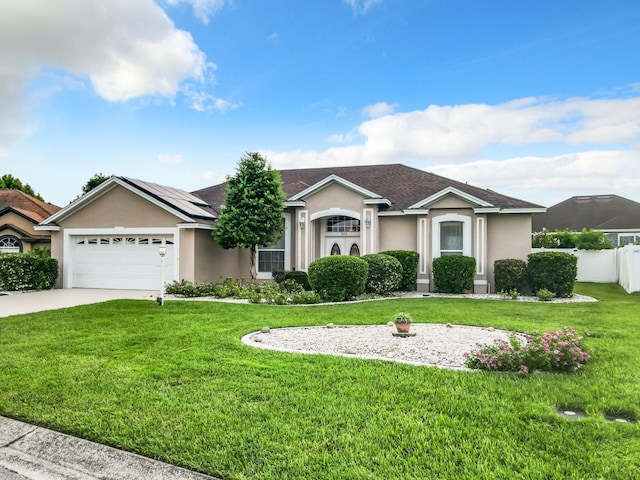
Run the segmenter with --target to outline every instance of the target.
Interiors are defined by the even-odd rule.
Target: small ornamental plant
[[[397,324],[408,324],[412,323],[412,318],[410,314],[406,312],[398,312],[393,316],[392,321]]]
[[[551,301],[555,296],[555,294],[547,289],[543,288],[536,292],[536,297],[537,297],[539,301],[546,302]]]
[[[514,334],[511,335],[509,341],[497,340],[492,344],[486,345],[478,345],[478,349],[465,353],[465,365],[470,368],[497,371],[511,371],[520,374],[527,374],[537,370],[551,372],[575,372],[590,360],[593,352],[583,344],[584,337],[578,336],[573,328],[564,327],[563,329],[542,334],[536,331],[524,334],[523,341]],[[583,335],[590,335],[586,330]]]

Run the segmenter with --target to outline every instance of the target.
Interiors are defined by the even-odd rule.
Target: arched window
[[[9,235],[0,237],[0,254],[5,253],[20,253],[22,250],[22,242],[16,237]]]
[[[340,255],[341,253],[341,251],[339,245],[336,243],[335,242],[331,248],[331,252],[330,255]]]
[[[360,257],[360,251],[358,246],[355,242],[354,244],[352,244],[349,255],[352,256],[356,257]]]
[[[360,232],[360,220],[351,217],[343,216],[335,216],[327,218],[327,232]]]

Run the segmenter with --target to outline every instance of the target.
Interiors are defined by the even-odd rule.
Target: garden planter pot
[[[411,323],[397,323],[396,321],[395,326],[396,328],[398,333],[407,333],[410,331]]]

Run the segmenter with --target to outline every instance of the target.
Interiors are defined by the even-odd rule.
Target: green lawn
[[[603,416],[614,413],[640,419],[640,295],[628,295],[617,286],[580,284],[576,291],[599,298],[599,303],[554,304],[458,299],[419,298],[334,306],[284,307],[201,302],[169,301],[162,308],[149,301],[121,301],[0,319],[0,414],[108,444],[226,479],[515,479],[623,479],[640,478],[640,424],[609,423]],[[241,344],[240,336],[267,326],[382,323],[398,310],[410,312],[415,321],[487,326],[521,331],[557,329],[565,325],[592,332],[587,345],[596,349],[594,360],[576,374],[537,374],[526,377],[505,373],[451,371],[379,361],[284,353],[255,349]],[[558,406],[584,409],[590,415],[580,422],[562,418],[555,411]]]

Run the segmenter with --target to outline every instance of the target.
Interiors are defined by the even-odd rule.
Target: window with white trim
[[[360,232],[360,220],[355,218],[344,216],[335,216],[327,218],[326,225],[327,227],[326,232]]]
[[[440,256],[463,255],[464,251],[463,242],[463,236],[464,226],[463,222],[455,221],[440,222]]]
[[[265,273],[270,273],[276,270],[284,270],[285,256],[285,242],[283,237],[282,237],[273,243],[265,246],[260,246],[258,249],[258,272]]]
[[[257,247],[257,257],[256,261],[258,278],[271,278],[271,273],[276,270],[288,270],[290,266],[289,258],[290,254],[289,239],[290,217],[289,213],[284,215],[283,222],[283,229],[281,237],[272,244]]]
[[[431,250],[433,258],[450,255],[457,255],[472,256],[472,224],[470,216],[457,214],[446,214],[432,218]]]
[[[0,254],[9,253],[20,253],[22,250],[22,243],[18,238],[10,235],[0,237]]]

